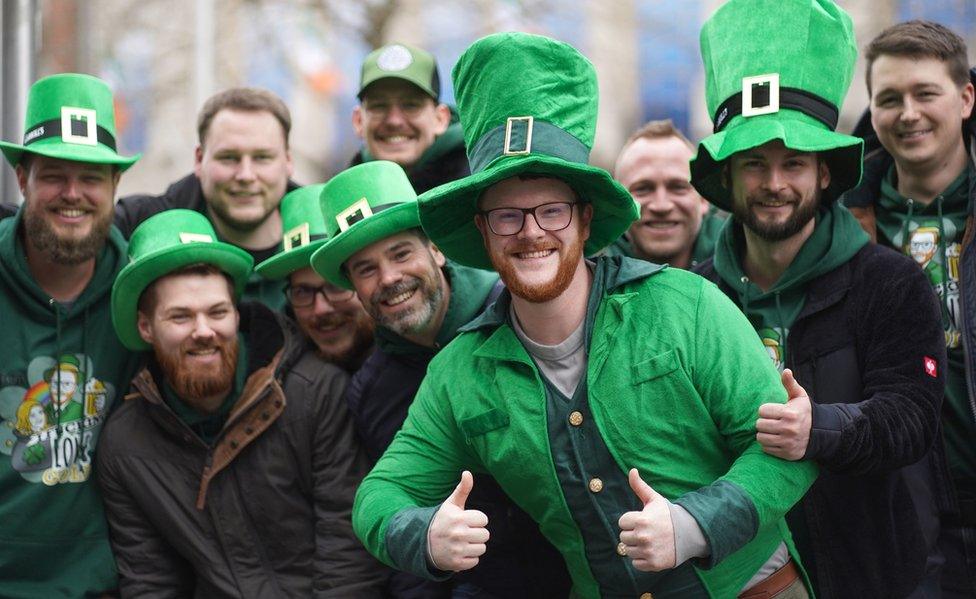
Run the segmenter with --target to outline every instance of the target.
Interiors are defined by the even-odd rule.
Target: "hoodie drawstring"
[[[943,196],[939,195],[936,199],[939,240],[938,244],[941,258],[941,268],[942,272],[941,283],[941,288],[942,292],[940,295],[942,305],[943,323],[944,330],[949,330],[951,325],[949,308],[948,303],[948,291],[947,280],[949,276],[943,217]]]
[[[910,245],[907,237],[909,226],[912,221],[914,210],[914,200],[910,198],[907,199],[908,207],[907,215],[904,221],[903,221],[900,233],[901,243],[904,249],[910,256]]]
[[[782,337],[780,346],[782,354],[781,359],[785,368],[787,355],[788,332],[782,312],[781,300],[779,290],[774,293],[776,309],[776,313],[778,320],[778,327]]]

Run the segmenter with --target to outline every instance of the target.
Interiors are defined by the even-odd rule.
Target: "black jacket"
[[[810,573],[818,598],[905,597],[925,578],[928,557],[938,535],[938,511],[944,489],[938,482],[932,445],[938,435],[946,365],[945,345],[938,304],[927,280],[912,259],[870,243],[845,264],[809,283],[806,302],[790,330],[787,364],[813,401],[812,428],[806,458],[818,461],[822,473],[801,502],[788,515],[802,560]],[[720,279],[710,259],[694,270],[718,285],[736,302],[736,294]]]
[[[112,414],[102,434],[97,465],[123,597],[269,597],[333,597],[337,599],[378,597],[386,569],[368,555],[351,530],[350,513],[355,490],[366,470],[366,460],[357,445],[342,395],[348,377],[307,350],[295,327],[260,304],[241,305],[241,322],[249,353],[248,378],[242,394],[212,447],[204,443],[162,400],[157,382],[161,375],[150,365],[133,381],[134,394]]]

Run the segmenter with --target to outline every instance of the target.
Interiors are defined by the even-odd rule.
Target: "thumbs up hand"
[[[642,511],[633,511],[624,513],[619,520],[620,539],[635,568],[642,571],[659,571],[675,567],[676,557],[674,530],[667,500],[651,488],[640,476],[636,468],[629,471],[630,486],[644,505]]]
[[[766,453],[788,460],[801,460],[805,454],[809,441],[812,424],[811,401],[807,393],[795,379],[791,370],[785,369],[782,374],[782,383],[788,394],[787,404],[771,403],[760,405],[756,425],[758,441]]]
[[[463,471],[458,485],[436,512],[428,530],[428,547],[430,560],[436,569],[448,571],[460,571],[472,568],[478,564],[480,556],[486,552],[486,543],[489,537],[487,528],[488,518],[483,512],[476,510],[465,510],[465,503],[473,487],[473,477],[469,471]]]

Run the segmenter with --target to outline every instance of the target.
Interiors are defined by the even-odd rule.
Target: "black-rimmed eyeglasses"
[[[287,285],[284,290],[286,296],[291,305],[297,308],[308,307],[314,304],[316,295],[321,293],[325,299],[331,303],[341,303],[351,300],[355,295],[355,291],[351,290],[343,289],[328,283],[323,283],[322,285],[314,286],[301,284],[297,285]]]
[[[572,220],[574,202],[553,202],[539,205],[532,208],[524,208],[506,207],[478,212],[485,218],[491,231],[495,234],[501,236],[509,236],[517,234],[523,229],[526,215],[531,214],[540,228],[546,231],[557,231],[567,228]]]

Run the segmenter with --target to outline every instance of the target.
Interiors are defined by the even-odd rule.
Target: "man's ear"
[[[202,145],[196,145],[194,152],[194,172],[195,176],[199,179],[201,175],[202,169],[203,149]]]
[[[720,176],[720,182],[723,188],[727,189],[731,189],[730,160],[726,160],[723,165]]]
[[[820,187],[821,190],[825,190],[829,186],[831,179],[830,171],[826,161],[821,158],[818,161],[818,175]]]
[[[446,104],[440,103],[435,106],[436,126],[434,130],[436,135],[440,135],[444,133],[450,124],[451,116],[450,110]]]
[[[353,110],[351,119],[353,128],[356,134],[359,138],[364,139],[362,107],[361,105],[356,105]]]
[[[429,243],[428,249],[435,262],[439,268],[445,267],[446,262],[446,258],[443,253],[439,250],[435,244]]]
[[[593,207],[591,203],[587,202],[581,206],[580,210],[581,236],[584,242],[590,238],[590,226],[593,215]]]
[[[25,198],[27,197],[25,192],[29,175],[28,170],[24,168],[20,163],[15,168],[15,172],[18,183],[22,196]]]
[[[972,114],[974,105],[974,95],[976,95],[973,84],[969,81],[962,89],[963,110],[962,115],[963,120],[969,119]]]
[[[154,340],[154,334],[149,317],[144,312],[140,311],[137,314],[137,327],[140,337],[148,344],[152,345]]]

